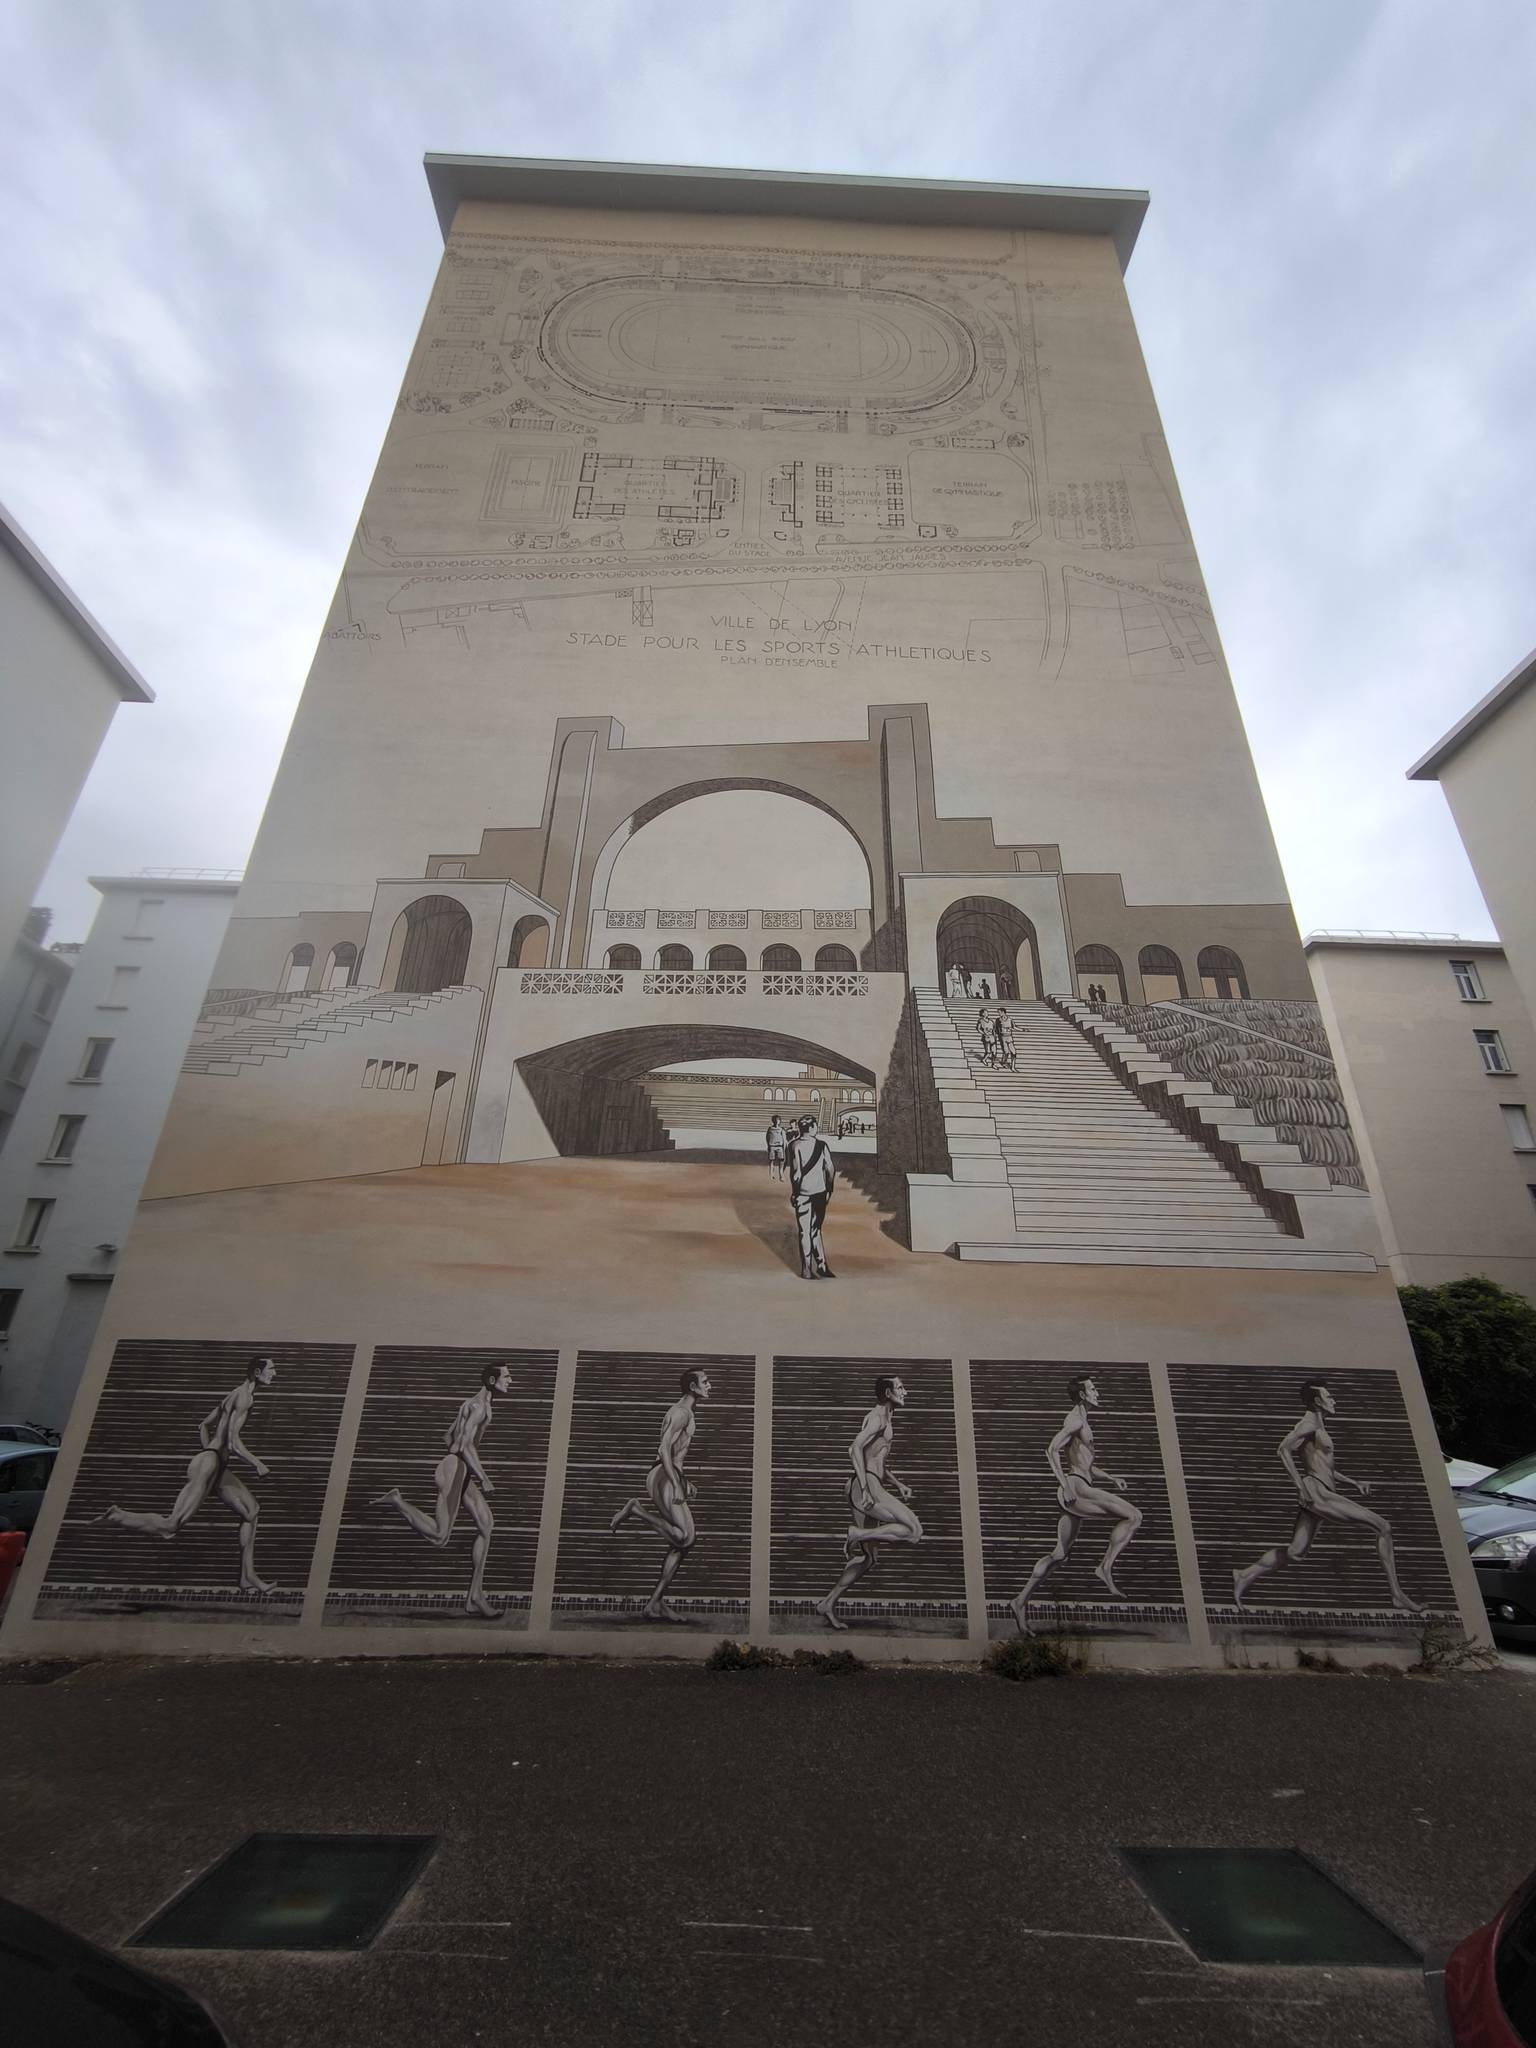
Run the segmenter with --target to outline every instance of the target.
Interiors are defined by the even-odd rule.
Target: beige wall
[[[121,697],[120,690],[59,612],[7,550],[0,546],[0,770],[0,953],[13,945]]]
[[[1394,1273],[1400,1284],[1433,1285],[1477,1272],[1536,1299],[1536,1154],[1513,1149],[1499,1106],[1522,1103],[1536,1126],[1536,1035],[1509,966],[1500,952],[1317,943],[1308,952],[1318,998],[1339,1060],[1340,1078]],[[1498,1029],[1515,1072],[1501,1077],[1486,1073],[1473,1036],[1476,1029]],[[1473,960],[1487,1001],[1463,1002],[1449,968],[1452,957]]]
[[[1536,687],[1528,686],[1453,754],[1439,772],[1439,779],[1528,1011],[1536,1015],[1536,778]]]
[[[590,1650],[615,1640],[601,1614],[571,1625],[557,1603],[561,1572],[652,1580],[658,1530],[609,1538],[613,1490],[644,1486],[656,1435],[618,1452],[582,1405],[594,1351],[623,1354],[638,1415],[677,1398],[676,1359],[716,1353],[721,1399],[699,1425],[701,1543],[677,1581],[679,1600],[708,1601],[734,1513],[751,1630],[824,1639],[821,1619],[782,1607],[789,1553],[844,1571],[849,1443],[883,1360],[907,1369],[926,1551],[880,1569],[879,1587],[918,1590],[855,1638],[874,1655],[938,1657],[1016,1626],[999,1601],[1061,1519],[1049,1445],[1075,1361],[1127,1361],[1118,1417],[1102,1417],[1101,1455],[1136,1473],[1150,1532],[1115,1613],[1099,1610],[1098,1541],[1078,1546],[1084,1620],[1123,1662],[1285,1657],[1303,1593],[1349,1654],[1417,1655],[1421,1611],[1479,1628],[1476,1595],[1390,1279],[1365,1252],[1319,1253],[1254,1209],[1229,1241],[1203,1207],[1243,1188],[1073,1042],[1067,1081],[1110,1091],[1101,1121],[1053,1067],[1067,1018],[1038,1012],[1022,1034],[1045,1133],[1025,1132],[1070,1211],[1047,1245],[980,1242],[1018,1223],[1001,1137],[984,1133],[958,1039],[922,1016],[942,917],[1029,916],[1051,991],[1071,987],[1071,945],[1175,946],[1195,992],[1201,945],[1237,950],[1255,997],[1303,997],[1305,963],[1109,236],[472,203],[460,209],[249,867],[217,981],[271,992],[293,946],[367,941],[355,989],[222,1003],[201,1025],[10,1621],[8,1640],[128,1646],[358,1648],[361,1632],[327,1625],[333,1557],[383,1555],[403,1605],[373,1616],[368,1648],[479,1643]],[[839,1159],[822,1276],[807,1273],[788,1192],[757,1158],[686,1159],[653,1150],[639,1076],[657,1064],[765,1058],[837,1064],[879,1090],[877,1155]],[[380,1487],[428,1499],[444,1441],[433,1404],[478,1383],[463,1347],[537,1347],[556,1357],[547,1466],[518,1412],[498,1416],[490,1457],[515,1444],[533,1476],[490,1553],[525,1607],[409,1611],[429,1547]],[[1234,1569],[1290,1538],[1297,1499],[1274,1450],[1297,1420],[1301,1372],[1342,1374],[1341,1445],[1379,1416],[1399,1448],[1383,1491],[1417,1599],[1393,1609],[1374,1540],[1333,1554],[1249,1620],[1233,1607]],[[231,1585],[234,1531],[212,1504],[173,1545],[103,1514],[153,1500],[142,1452],[183,1452],[187,1380],[253,1352],[282,1356],[250,1434],[273,1447],[260,1544],[280,1591]],[[753,905],[871,906],[856,974],[608,972],[583,956],[596,911],[719,905],[716,884]],[[695,798],[788,796],[756,873],[733,867],[744,823],[683,846]],[[983,1487],[977,1444],[998,1359],[1044,1390]],[[366,1452],[397,1346],[410,1346],[420,1448]],[[869,882],[807,872],[805,807],[852,832]],[[204,1627],[173,1600],[109,1613],[121,1572],[188,1584],[206,1554]],[[637,1608],[620,1618],[637,1652],[706,1647],[725,1624],[702,1606],[681,1632]],[[518,918],[539,904],[552,924],[545,963],[505,965]],[[1136,1129],[1114,1228],[1089,1173]],[[653,825],[672,850],[636,905],[622,879]],[[1198,1447],[1214,1399],[1242,1420],[1182,1478],[1179,1429]],[[367,1059],[417,1064],[416,1090],[367,1087]],[[440,1134],[422,1090],[453,1074]],[[954,1178],[921,1169],[946,1146]]]
[[[1066,871],[1121,872],[1131,903],[1279,903],[1283,881],[1112,246],[1098,237],[466,205],[461,209],[249,870],[239,914],[290,916],[307,908],[368,908],[377,876],[423,873],[430,855],[477,841],[481,829],[537,822],[556,717],[599,711],[619,718],[629,746],[858,737],[870,703],[926,697],[931,711],[939,811],[991,816],[999,841],[1058,842]],[[593,400],[580,425],[549,408],[524,330],[548,295],[549,266],[638,270],[711,249],[737,273],[757,261],[813,271],[827,283],[879,264],[953,294],[997,347],[994,402],[929,438],[824,430],[821,421],[722,424]],[[655,515],[622,521],[623,545],[572,547],[601,522],[561,528],[586,445],[600,458],[664,459],[683,449],[718,458],[735,502],[683,547],[658,537]],[[774,517],[790,466],[839,464],[841,529],[787,528]],[[906,513],[899,539],[861,520],[876,465],[899,472]],[[554,512],[543,530],[507,536],[510,465],[523,509],[546,487]],[[475,379],[507,334],[518,356]],[[636,625],[633,586],[651,591],[650,626]],[[975,439],[976,448],[911,447],[912,440]]]

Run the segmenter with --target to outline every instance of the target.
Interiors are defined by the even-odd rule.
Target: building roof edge
[[[1341,932],[1319,931],[1307,934],[1303,941],[1304,953],[1326,948],[1364,950],[1398,950],[1456,954],[1468,953],[1503,954],[1506,949],[1498,939],[1468,939],[1455,934],[1419,935],[1384,932]]]
[[[0,545],[6,549],[90,649],[127,701],[154,702],[154,691],[87,610],[11,514],[0,503]]]
[[[1532,651],[1498,684],[1454,725],[1407,772],[1407,779],[1420,780],[1437,779],[1440,768],[1529,684],[1536,679],[1536,650]]]
[[[425,172],[445,242],[459,201],[467,199],[634,210],[801,216],[825,219],[1109,234],[1114,241],[1122,273],[1128,265],[1150,197],[1143,190],[1061,187],[756,169],[479,156],[429,152],[424,157]]]
[[[103,894],[132,890],[141,894],[158,896],[163,893],[202,893],[236,895],[241,887],[240,880],[164,876],[137,874],[118,876],[87,876],[88,884]]]

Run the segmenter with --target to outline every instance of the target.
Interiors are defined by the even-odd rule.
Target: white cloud
[[[1075,9],[883,0],[761,6],[603,0],[555,11],[523,0],[337,0],[322,8],[205,5],[203,0],[16,0],[0,22],[0,165],[10,200],[0,274],[0,453],[6,497],[56,565],[161,692],[156,707],[122,712],[49,879],[65,935],[84,929],[87,872],[150,863],[238,863],[252,834],[418,320],[439,243],[418,162],[426,148],[1152,187],[1154,203],[1130,277],[1132,297],[1302,923],[1487,926],[1438,791],[1405,784],[1402,769],[1536,640],[1528,571],[1536,535],[1528,358],[1536,282],[1526,217],[1535,148],[1528,106],[1536,17],[1499,0],[1340,6],[1333,0],[1103,1]]]

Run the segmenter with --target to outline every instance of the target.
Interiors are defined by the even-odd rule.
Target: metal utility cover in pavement
[[[1418,1968],[1420,1960],[1402,1940],[1303,1854],[1289,1849],[1242,1850],[1151,1848],[1120,1851],[1138,1882],[1156,1908],[1202,1960],[1221,1963],[1347,1967]]]
[[[131,1944],[159,1948],[251,1950],[356,1950],[369,1944],[415,1881],[435,1846],[434,1836],[254,1834],[245,1840],[134,1935]]]

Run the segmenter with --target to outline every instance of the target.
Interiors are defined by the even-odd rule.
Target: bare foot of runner
[[[846,1630],[848,1624],[838,1617],[830,1599],[816,1602],[815,1611],[833,1630]]]

